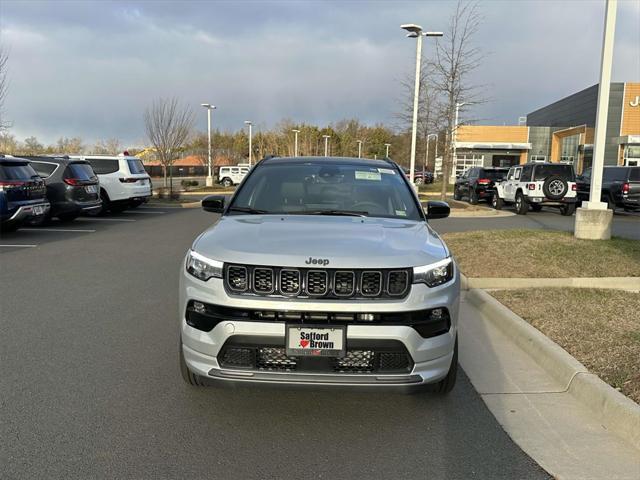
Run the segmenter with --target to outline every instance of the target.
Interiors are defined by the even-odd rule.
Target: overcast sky
[[[455,4],[450,1],[201,1],[23,1],[0,0],[0,42],[8,49],[10,89],[5,106],[5,116],[14,123],[11,132],[20,139],[33,135],[48,143],[61,136],[81,136],[88,142],[117,136],[130,146],[144,143],[143,110],[157,96],[176,96],[198,108],[197,128],[206,130],[206,114],[199,104],[208,101],[220,107],[214,114],[214,125],[224,130],[236,130],[246,118],[265,129],[285,117],[297,122],[325,124],[352,117],[367,123],[393,124],[401,94],[400,81],[411,74],[415,60],[415,41],[404,37],[400,23],[418,23],[428,30],[444,30]],[[485,0],[480,3],[485,18],[476,41],[489,54],[475,75],[477,83],[487,85],[485,95],[493,100],[467,114],[487,124],[515,124],[518,117],[597,82],[603,29],[604,0]],[[640,81],[640,0],[619,0],[613,75],[614,81]],[[433,49],[433,39],[425,39],[424,49]]]

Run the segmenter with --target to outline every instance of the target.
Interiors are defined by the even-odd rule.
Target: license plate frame
[[[43,215],[44,213],[44,207],[40,205],[39,205],[32,207],[32,213],[35,215]]]
[[[285,324],[285,350],[287,356],[296,357],[323,357],[342,358],[346,356],[346,339],[347,327],[344,325],[337,325]],[[291,341],[293,341],[292,332],[297,336],[295,338],[300,339],[300,334],[305,331],[318,334],[330,333],[327,340],[322,339],[318,340],[308,339],[310,346],[304,346],[292,347]],[[333,340],[335,343],[335,335],[338,334],[341,342],[340,348],[313,348],[312,345],[314,341],[328,342]]]
[[[97,189],[95,185],[87,185],[89,186],[85,186],[85,189],[86,193],[93,194],[97,193]]]

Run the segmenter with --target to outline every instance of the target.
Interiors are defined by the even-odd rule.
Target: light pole
[[[244,125],[248,125],[249,129],[249,167],[253,166],[252,165],[252,122],[250,121],[244,121]]]
[[[213,105],[208,103],[202,103],[201,106],[207,109],[208,129],[208,174],[206,180],[206,186],[213,186],[212,167],[212,159],[211,136],[211,111],[217,107]]]
[[[363,141],[359,140],[357,140],[358,148],[358,158],[361,158],[361,154]]]
[[[298,135],[300,132],[301,131],[297,129],[293,129],[292,131],[294,134],[294,157],[297,157],[298,155]]]
[[[435,158],[437,158],[437,143],[438,135],[434,133],[432,134],[428,134],[427,137],[426,153],[425,158],[424,171],[426,171],[428,163],[429,151],[429,142],[430,138],[435,136],[436,138],[436,146],[434,162],[434,168],[435,166]],[[435,167],[434,170],[435,172]]]
[[[323,135],[324,141],[324,156],[327,157],[328,157],[328,139],[331,138],[330,135]]]
[[[468,104],[468,102],[457,102],[456,104],[455,117],[453,131],[451,135],[452,141],[452,161],[451,165],[452,169],[452,172],[448,172],[450,176],[455,172],[456,154],[456,149],[457,133],[459,121],[459,109],[464,106]]]
[[[385,157],[388,158],[389,158],[389,149],[391,145],[392,144],[386,143],[385,142],[386,152]]]
[[[607,204],[601,201],[602,177],[603,173],[609,100],[616,18],[617,0],[607,0],[604,23],[604,28],[601,58],[601,68],[594,139],[593,160],[590,187],[590,196],[588,202],[583,203],[583,207],[578,209],[576,214],[574,235],[578,238],[585,239],[609,239],[611,235],[611,227],[613,215],[613,211],[607,209]]]
[[[417,131],[417,119],[419,98],[420,80],[420,68],[422,52],[422,36],[432,36],[439,37],[444,34],[441,32],[423,32],[421,26],[414,24],[404,24],[400,27],[409,32],[406,37],[417,38],[416,61],[416,68],[414,94],[412,126],[412,137],[410,163],[410,182],[414,183],[415,155],[416,151]]]

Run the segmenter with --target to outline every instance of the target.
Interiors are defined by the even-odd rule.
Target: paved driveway
[[[103,219],[82,220],[58,229],[25,230],[0,238],[0,261],[0,366],[0,479],[36,478],[324,478],[537,479],[549,476],[518,448],[503,431],[461,370],[458,384],[449,397],[385,393],[247,388],[192,389],[183,383],[178,370],[177,274],[192,239],[215,219],[200,210],[150,208]]]

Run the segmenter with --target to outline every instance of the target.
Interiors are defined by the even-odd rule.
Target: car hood
[[[201,234],[194,243],[193,250],[212,259],[230,263],[295,267],[313,267],[317,265],[307,263],[310,258],[328,260],[327,268],[398,268],[425,265],[441,260],[450,254],[440,238],[426,222],[378,218],[289,215],[233,215],[223,217],[211,228]]]

